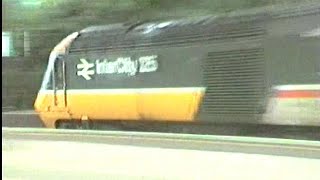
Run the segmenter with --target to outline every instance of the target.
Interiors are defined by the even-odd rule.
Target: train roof
[[[159,42],[171,39],[182,40],[184,38],[189,38],[197,35],[200,36],[214,33],[218,36],[215,38],[219,39],[219,36],[223,37],[227,36],[227,33],[236,32],[240,35],[244,33],[246,34],[250,33],[257,34],[262,33],[263,30],[258,26],[247,27],[245,22],[251,23],[254,22],[261,22],[261,20],[275,19],[316,14],[320,14],[320,3],[308,3],[308,4],[284,7],[272,6],[261,8],[252,9],[249,11],[236,11],[220,15],[209,15],[205,16],[170,20],[164,21],[145,21],[129,24],[131,23],[121,23],[88,27],[80,31],[80,35],[70,48],[70,51],[97,49],[130,47],[134,44],[146,44],[145,47],[154,43],[157,41]]]
[[[204,24],[212,22],[213,19],[215,22],[222,21],[229,21],[235,20],[235,21],[239,20],[246,21],[259,20],[264,17],[281,18],[299,16],[307,15],[316,13],[320,13],[320,3],[309,3],[305,5],[298,4],[300,5],[296,6],[291,5],[287,7],[279,6],[280,7],[275,6],[271,6],[260,8],[256,8],[249,10],[236,11],[220,15],[210,15],[179,19],[178,20],[156,21],[151,22],[149,21],[133,23],[134,24],[126,23],[120,23],[105,25],[91,26],[84,29],[79,32],[83,33],[87,33],[99,31],[109,31],[122,29],[126,29],[136,27],[145,27],[153,23],[157,23],[161,25],[170,23],[172,28],[172,26],[186,25],[190,25],[203,23]]]

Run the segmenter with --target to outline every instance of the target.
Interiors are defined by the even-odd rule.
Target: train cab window
[[[64,65],[63,56],[59,55],[58,56],[54,56],[52,57],[53,59],[49,61],[48,69],[46,71],[44,78],[43,83],[41,88],[47,90],[56,90],[63,89],[64,87]]]
[[[57,56],[57,58],[55,59],[53,71],[53,83],[55,90],[60,90],[64,88],[64,66],[63,57],[61,56]]]
[[[46,90],[53,90],[52,76],[52,72],[50,70],[49,78],[46,79],[45,77],[45,79],[43,83],[43,84],[42,88]]]
[[[45,90],[53,90],[53,71],[52,73],[53,68],[49,65],[47,70],[46,71],[44,78],[43,83],[41,88]]]

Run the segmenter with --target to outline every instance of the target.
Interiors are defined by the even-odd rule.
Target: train
[[[55,46],[51,51],[41,87],[37,95],[34,106],[46,128],[70,128],[72,123],[85,124],[92,122],[125,121],[134,122],[198,123],[240,123],[320,126],[320,4],[305,5],[299,7],[267,8],[256,11],[242,11],[221,15],[214,15],[168,20],[112,24],[87,27],[68,36]]]

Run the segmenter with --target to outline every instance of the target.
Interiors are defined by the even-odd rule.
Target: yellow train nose
[[[49,111],[49,108],[50,104],[48,100],[49,96],[48,94],[41,92],[39,92],[36,99],[34,103],[34,107],[35,111],[39,113],[41,112],[45,112]]]
[[[34,107],[35,111],[39,113],[40,111],[41,113],[41,106],[42,102],[39,97],[39,95],[38,95],[34,103]]]

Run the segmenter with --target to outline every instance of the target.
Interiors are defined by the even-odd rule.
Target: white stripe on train
[[[206,88],[204,87],[180,87],[178,88],[138,88],[118,89],[68,89],[67,88],[66,93],[71,94],[126,94],[145,93],[186,93],[201,92],[205,92]],[[55,92],[52,90],[41,90],[40,89],[39,94],[52,94]],[[65,92],[62,90],[57,90],[57,94],[62,94]]]
[[[204,92],[206,91],[206,87],[178,87],[174,88],[170,87],[172,88],[136,88],[114,89],[68,89],[65,91],[69,94],[117,94],[148,93],[185,93],[200,92]],[[275,86],[274,89],[282,91],[301,90],[320,90],[320,84],[308,84],[304,85],[283,85]],[[39,94],[53,94],[53,90],[45,90],[43,89],[39,91]],[[65,92],[62,90],[57,90],[57,94],[62,94]]]
[[[283,85],[275,86],[274,89],[282,91],[300,90],[320,90],[320,84],[307,84],[303,85]]]

